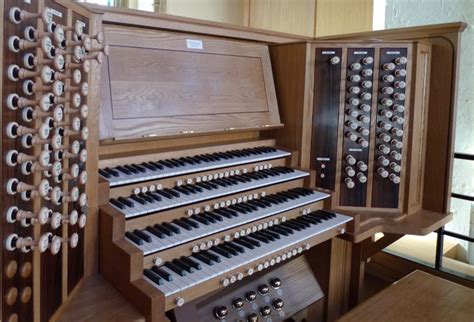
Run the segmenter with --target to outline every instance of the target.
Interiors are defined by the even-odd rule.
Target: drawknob
[[[284,301],[282,299],[278,298],[272,301],[272,305],[274,309],[279,310],[281,310],[282,309],[284,305]]]
[[[248,315],[247,318],[247,322],[258,322],[259,320],[259,318],[257,314],[253,313],[252,313]]]
[[[271,313],[271,308],[268,306],[262,306],[260,310],[260,314],[264,317],[269,316]]]
[[[42,11],[38,13],[34,13],[28,12],[17,7],[12,7],[9,12],[9,17],[11,22],[16,24],[20,24],[22,22],[26,20],[35,19],[40,19],[42,20],[44,24],[48,24],[52,22],[53,16],[52,10],[48,7],[44,7]]]
[[[237,309],[239,309],[243,307],[244,305],[244,301],[243,299],[239,297],[240,298],[235,298],[232,302],[233,307]]]
[[[223,319],[227,316],[228,312],[228,311],[227,307],[223,306],[216,306],[218,307],[214,308],[214,316],[218,319]]]
[[[270,284],[274,289],[278,289],[282,285],[282,281],[278,278],[273,278],[270,280]]]

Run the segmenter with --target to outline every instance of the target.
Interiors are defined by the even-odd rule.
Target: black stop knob
[[[263,306],[262,308],[261,306],[260,313],[263,317],[267,316],[271,314],[271,308],[268,306]]]
[[[243,299],[239,297],[240,298],[235,298],[232,302],[234,308],[239,309],[243,307],[244,305],[244,301]]]
[[[272,300],[272,304],[274,308],[274,309],[279,310],[283,308],[284,304],[283,300],[279,298]]]
[[[258,322],[259,320],[258,315],[254,313],[252,313],[248,315],[247,318],[247,322]]]
[[[228,312],[228,309],[224,306],[218,306],[214,308],[214,316],[219,319],[223,319],[227,316]]]
[[[258,286],[258,292],[263,295],[268,293],[269,291],[269,286],[267,284],[263,284]]]
[[[246,293],[245,296],[248,302],[249,301],[254,301],[256,299],[257,295],[254,291],[250,291]]]
[[[279,278],[272,278],[270,282],[270,285],[275,289],[277,289],[281,286],[282,282]]]

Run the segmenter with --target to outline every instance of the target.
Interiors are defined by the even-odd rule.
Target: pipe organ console
[[[3,6],[2,89],[2,169],[1,173],[2,247],[2,319],[9,321],[58,321],[70,296],[84,285],[83,278],[97,271],[150,321],[212,321],[283,322],[302,314],[309,320],[329,319],[328,306],[345,301],[335,298],[343,259],[339,260],[341,238],[357,243],[379,231],[398,233],[427,233],[447,222],[451,215],[429,203],[430,188],[424,176],[432,170],[429,131],[438,120],[439,110],[429,108],[431,45],[422,41],[317,41],[162,16],[75,4],[65,0],[23,1],[6,0]],[[106,299],[96,299],[90,311]]]
[[[83,276],[84,234],[88,211],[87,180],[87,123],[89,74],[92,70],[91,59],[86,56],[104,48],[103,34],[99,33],[93,37],[86,35],[92,30],[89,25],[90,13],[77,6],[66,1],[14,1],[8,0],[2,3],[2,72],[2,139],[1,203],[2,223],[2,294],[3,302],[1,319],[5,321],[47,321],[54,313]]]

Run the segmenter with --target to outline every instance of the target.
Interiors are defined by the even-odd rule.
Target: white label
[[[63,16],[61,12],[54,9],[51,9],[51,13],[55,16],[60,17],[58,18],[62,18],[62,16]]]
[[[324,157],[317,157],[316,160],[319,161],[330,161],[330,158]]]
[[[31,0],[24,0],[25,3],[30,4],[31,4]]]
[[[201,40],[191,39],[186,39],[187,48],[190,49],[198,49],[202,50],[203,48],[203,42]]]
[[[354,152],[361,152],[364,150],[355,148],[350,148],[349,151]]]
[[[391,55],[399,55],[400,53],[400,51],[387,51],[386,54]]]
[[[367,51],[355,51],[354,54],[367,54]]]
[[[335,51],[322,51],[322,54],[325,55],[331,54],[335,54]]]
[[[86,27],[86,23],[80,20],[76,20],[76,24],[77,23],[84,29]]]

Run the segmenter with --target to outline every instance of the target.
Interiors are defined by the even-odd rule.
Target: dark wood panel
[[[67,267],[66,271],[67,273],[67,280],[62,279],[67,285],[67,293],[69,294],[76,286],[80,281],[84,275],[85,237],[84,229],[81,229],[77,224],[72,226],[68,225],[68,232],[67,237],[71,237],[75,233],[77,233],[79,237],[79,241],[76,248],[68,248]],[[84,31],[88,33],[90,29],[89,24],[89,19],[73,11],[72,16],[72,24],[74,25],[77,19],[85,24]],[[77,211],[79,216],[84,213],[83,209],[76,203],[71,204],[71,208]],[[85,192],[85,186],[79,185],[81,192]],[[85,103],[89,103],[87,98],[85,98]],[[85,166],[83,164],[81,168],[85,170]],[[83,142],[83,148],[85,148],[85,143]],[[77,181],[74,185],[78,185]]]
[[[317,48],[315,62],[314,101],[313,106],[312,139],[311,168],[317,170],[316,186],[335,191],[338,132],[338,123],[339,116],[341,63],[331,64],[329,60],[333,57],[338,57],[342,61],[342,48]]]
[[[33,252],[23,253],[18,250],[11,252],[4,249],[4,239],[10,234],[14,233],[22,237],[34,237],[33,226],[24,227],[18,222],[13,224],[7,223],[3,215],[5,210],[12,206],[16,206],[20,209],[29,211],[33,210],[33,202],[23,202],[19,195],[11,196],[5,192],[5,182],[11,178],[16,178],[23,182],[34,183],[32,176],[25,176],[21,174],[19,167],[10,167],[5,165],[3,157],[8,151],[14,149],[26,153],[32,152],[22,148],[19,139],[11,139],[6,136],[4,129],[9,122],[16,122],[21,123],[21,113],[9,110],[2,104],[1,118],[2,130],[0,134],[2,163],[0,182],[0,195],[1,201],[0,205],[1,221],[1,239],[2,259],[1,263],[2,277],[2,320],[7,321],[16,314],[18,321],[28,322],[33,320],[33,297],[26,303],[22,303],[19,296],[27,287],[34,291],[33,284]],[[7,77],[6,69],[11,64],[22,65],[22,55],[26,52],[36,53],[34,49],[25,51],[20,54],[11,52],[7,46],[8,38],[13,35],[23,37],[23,29],[29,25],[37,27],[37,20],[23,22],[17,25],[9,21],[10,8],[15,6],[30,12],[38,12],[38,1],[34,1],[30,4],[23,1],[11,0],[6,0],[1,3],[3,15],[2,20],[3,28],[2,47],[3,53],[2,66],[2,103],[10,92],[22,94],[22,82],[11,82]],[[18,296],[12,305],[8,304],[6,295],[13,288],[17,290]],[[26,267],[30,267],[28,276],[23,278],[21,273]],[[10,266],[16,264],[17,271],[9,276]]]
[[[340,206],[353,206],[362,207],[366,206],[368,175],[368,169],[364,170],[363,164],[368,168],[369,162],[369,146],[364,147],[361,141],[351,141],[347,135],[356,135],[358,139],[369,144],[371,136],[370,134],[371,126],[373,87],[374,55],[375,51],[374,48],[350,48],[347,50],[346,81],[346,92],[344,110],[345,114],[344,119],[344,129],[342,135],[344,135],[342,153],[341,165]],[[346,158],[352,156],[357,162],[353,165],[349,164]],[[354,188],[349,188],[345,181],[346,179],[351,180],[354,184]],[[351,169],[356,173],[352,176],[349,175]],[[364,95],[370,95],[370,99],[365,99]],[[351,102],[359,102],[353,106]],[[354,129],[349,126],[359,126]],[[363,131],[368,131],[368,135]],[[369,122],[365,122],[368,118]]]
[[[391,164],[402,165],[401,159],[397,160],[391,153],[406,153],[406,149],[396,147],[390,142],[385,142],[379,137],[382,135],[388,135],[391,139],[396,139],[404,143],[403,137],[399,137],[378,126],[376,128],[376,143],[374,155],[376,165],[373,170],[372,203],[372,207],[389,208],[398,208],[400,186],[388,178],[384,178],[378,173],[379,169],[385,169],[391,175],[393,174],[399,176],[401,174],[396,172],[390,167]],[[396,76],[393,71],[383,69],[384,64],[394,63],[395,59],[402,57],[407,57],[407,48],[381,48],[380,53],[379,76],[380,76],[377,100],[378,100],[377,109],[377,116],[376,123],[385,122],[390,124],[392,128],[403,130],[405,124],[399,124],[392,119],[394,117],[404,117],[405,112],[398,112],[393,110],[392,106],[387,106],[383,104],[383,100],[393,100],[393,106],[398,105],[406,105],[404,100],[397,100],[395,97],[396,93],[405,95],[405,88],[397,88],[393,85],[398,81],[406,82],[406,76]],[[390,164],[389,166],[383,166],[377,161],[380,156],[382,156],[389,160]],[[391,151],[388,155],[381,152],[379,148],[382,144],[391,149]],[[384,87],[389,87],[393,88],[393,94],[387,94],[382,91]],[[399,69],[403,69],[407,70],[407,63],[403,64],[396,64],[395,70]],[[393,81],[384,81],[383,78],[391,75],[395,76]],[[394,115],[390,117],[382,115],[383,112],[389,112]]]

